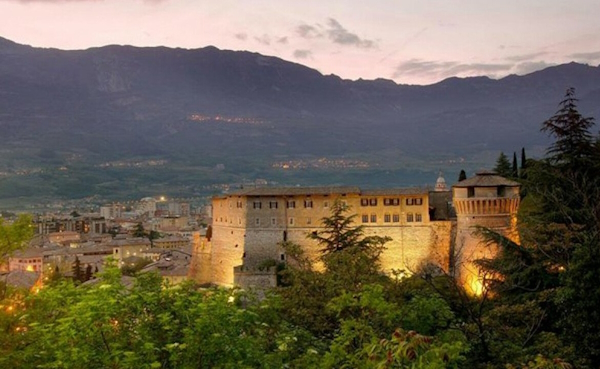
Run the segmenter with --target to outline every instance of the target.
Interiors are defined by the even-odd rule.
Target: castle
[[[389,236],[391,240],[381,256],[381,265],[386,274],[395,271],[408,275],[427,264],[434,264],[456,275],[477,293],[477,270],[470,261],[492,255],[496,251],[482,244],[474,233],[477,225],[488,227],[516,239],[516,214],[519,204],[519,184],[490,172],[482,172],[453,186],[452,191],[447,190],[443,178],[439,177],[434,191],[420,188],[380,189],[374,190],[355,187],[263,187],[244,189],[214,197],[212,203],[213,212],[212,235],[207,235],[207,241],[195,244],[192,278],[201,283],[212,283],[226,286],[239,285],[246,286],[253,285],[264,286],[275,285],[274,272],[261,267],[267,260],[286,261],[286,255],[279,245],[283,240],[299,244],[308,256],[317,262],[321,248],[314,240],[307,238],[307,234],[322,229],[321,219],[329,216],[333,201],[341,201],[350,207],[349,214],[356,214],[355,224],[364,226],[365,235]]]

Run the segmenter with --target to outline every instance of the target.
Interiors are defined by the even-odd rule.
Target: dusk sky
[[[495,79],[510,74],[523,74],[552,65],[573,61],[595,65],[600,64],[600,0],[515,0],[493,1],[471,0],[393,0],[343,1],[306,0],[300,1],[274,0],[0,0],[0,36],[23,44],[64,49],[80,49],[111,44],[197,48],[213,45],[222,49],[247,50],[300,63],[316,69],[325,74],[336,74],[343,78],[358,79],[388,78],[400,83],[427,84],[452,76],[487,75]]]

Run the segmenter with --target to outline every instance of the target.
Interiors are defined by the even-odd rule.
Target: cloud
[[[271,39],[269,35],[265,34],[259,37],[254,37],[255,40],[260,43],[264,45],[270,45],[271,43]]]
[[[236,39],[244,41],[247,40],[248,36],[246,33],[236,33],[234,36]]]
[[[287,36],[285,37],[281,37],[277,39],[277,43],[283,44],[287,44],[288,42],[288,38]]]
[[[516,55],[510,56],[505,58],[505,60],[516,62],[526,61],[537,58],[540,56],[548,54],[548,52],[542,51],[540,52],[532,53],[528,54]]]
[[[306,50],[298,49],[299,50],[295,50],[293,54],[295,58],[300,59],[312,58],[312,53],[310,50]]]
[[[568,57],[573,59],[577,61],[588,62],[596,62],[600,60],[600,51],[595,51],[597,52],[577,53],[576,53],[568,55]]]
[[[327,36],[332,42],[343,45],[350,45],[362,48],[375,48],[376,46],[375,41],[366,39],[362,39],[354,33],[350,32],[342,26],[339,22],[332,18],[329,18],[327,24],[329,28],[326,31]]]
[[[9,1],[23,3],[41,3],[54,4],[64,3],[87,2],[101,2],[105,0],[3,0],[5,1]],[[148,4],[158,4],[169,0],[139,0],[142,2]]]
[[[309,39],[326,38],[335,44],[347,46],[353,46],[366,49],[376,48],[377,46],[376,42],[372,40],[360,38],[357,34],[351,32],[344,27],[336,20],[329,17],[325,26],[319,24],[315,25],[304,24],[297,26],[295,30],[297,35],[305,39]]]
[[[296,33],[301,37],[306,39],[319,38],[323,36],[321,32],[315,27],[310,25],[309,25],[304,24],[297,27],[296,28]]]
[[[454,76],[463,75],[486,75],[494,78],[498,72],[507,72],[512,69],[513,64],[474,63],[461,63],[454,61],[427,61],[419,59],[412,59],[401,63],[395,68],[391,78],[397,78],[409,75],[425,75],[431,79],[442,79]]]
[[[516,74],[523,75],[527,74],[544,69],[557,64],[547,63],[543,61],[537,61],[535,62],[526,62],[518,64],[514,67],[514,73]]]

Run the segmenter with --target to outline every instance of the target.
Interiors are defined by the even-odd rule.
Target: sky
[[[600,63],[600,0],[504,0],[500,1],[470,0],[49,0],[0,0],[0,36],[22,44],[63,49],[83,49],[113,44],[197,48],[213,45],[221,49],[245,50],[278,57],[316,69],[324,74],[334,74],[347,79],[390,79],[402,84],[431,84],[449,77],[485,76],[500,78],[510,74],[524,74],[550,66],[574,61],[596,66]]]

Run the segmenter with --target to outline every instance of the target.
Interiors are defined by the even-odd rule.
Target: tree
[[[466,172],[463,170],[461,170],[458,178],[458,182],[460,182],[466,179],[467,179]]]
[[[308,233],[308,238],[315,240],[322,246],[321,252],[325,255],[345,250],[349,248],[357,248],[363,250],[371,250],[380,253],[383,249],[383,245],[391,239],[388,237],[370,236],[364,237],[364,226],[353,226],[354,220],[356,214],[348,216],[345,214],[349,209],[348,205],[337,199],[333,204],[331,210],[331,215],[321,219],[324,229],[325,230]]]
[[[140,222],[141,223],[137,223],[136,228],[135,226],[132,236],[133,234],[133,237],[143,238],[146,237],[146,232],[142,223]]]
[[[92,277],[92,268],[91,264],[87,264],[85,271],[84,280],[85,281],[87,281],[91,279]]]
[[[73,280],[79,282],[84,282],[84,271],[81,265],[81,263],[77,255],[72,265],[72,268]]]
[[[511,177],[517,179],[515,178],[519,178],[518,169],[517,159],[516,152],[513,152],[513,156],[512,169]]]
[[[570,88],[566,90],[565,98],[559,104],[560,108],[555,115],[543,123],[542,130],[555,138],[555,142],[547,149],[548,160],[554,164],[561,165],[571,165],[586,163],[594,155],[594,145],[590,129],[594,123],[593,118],[585,118],[578,112],[576,104],[578,100],[575,97],[575,88]]]
[[[511,165],[507,156],[502,152],[501,152],[497,159],[496,164],[495,168],[494,166],[494,171],[499,175],[505,177],[511,177],[512,172]]]
[[[4,218],[0,218],[0,264],[6,261],[12,253],[23,248],[33,235],[33,229],[31,216],[27,215],[21,215],[11,224],[5,224]]]
[[[521,163],[520,167],[519,176],[521,179],[526,179],[526,166],[527,168],[526,159],[527,161],[526,157],[525,148],[523,147],[521,151]]]

